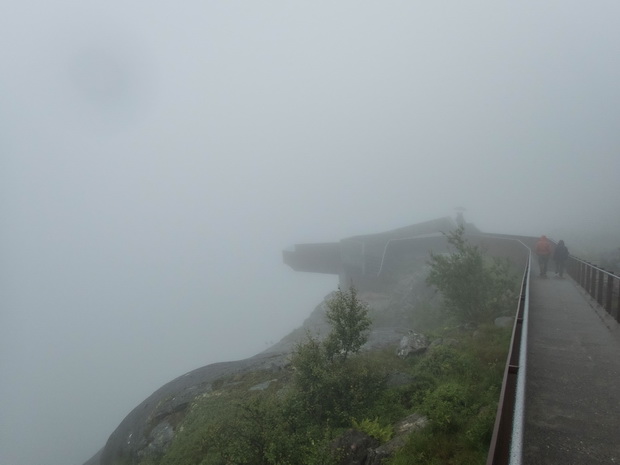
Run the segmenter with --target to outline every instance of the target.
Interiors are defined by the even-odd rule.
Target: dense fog
[[[617,200],[620,165],[620,27],[620,4],[614,1],[490,2],[300,2],[214,1],[208,2],[26,0],[6,3],[0,22],[0,463],[8,465],[79,465],[95,453],[128,412],[166,381],[205,364],[248,357],[261,351],[299,325],[337,282],[336,276],[296,273],[282,263],[282,250],[295,243],[333,241],[352,235],[377,232],[455,214],[455,207],[466,207],[465,218],[484,231],[533,235],[579,240],[584,250],[610,244],[620,236]]]

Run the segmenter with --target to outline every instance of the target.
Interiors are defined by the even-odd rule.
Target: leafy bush
[[[327,319],[331,326],[331,331],[323,342],[309,335],[306,342],[297,346],[292,357],[292,365],[295,371],[295,391],[296,401],[308,416],[320,422],[327,421],[339,425],[344,425],[355,412],[366,407],[373,400],[373,396],[381,389],[383,378],[376,366],[370,366],[361,359],[349,359],[350,355],[357,353],[367,339],[367,331],[371,323],[366,305],[357,298],[356,290],[352,287],[349,291],[338,290],[335,296],[328,301]]]
[[[459,383],[454,382],[450,382],[440,386],[429,394],[426,398],[423,405],[424,412],[428,417],[431,422],[432,427],[437,430],[447,432],[452,432],[458,429],[470,411],[471,407],[471,402],[467,388]]]
[[[429,374],[436,378],[452,375],[461,371],[460,353],[452,347],[446,346],[438,346],[429,351],[426,357],[419,364],[418,370]]]
[[[495,403],[489,401],[489,403],[481,407],[477,413],[470,422],[465,433],[465,436],[470,445],[483,449],[486,453],[486,447],[480,447],[489,444],[492,436],[496,415]]]
[[[427,278],[427,283],[436,286],[444,296],[448,308],[463,322],[484,322],[508,309],[505,306],[514,304],[516,297],[515,291],[516,281],[513,275],[508,261],[495,259],[490,264],[479,248],[468,243],[464,236],[464,229],[462,226],[446,235],[448,242],[453,248],[450,254],[437,254],[431,253],[429,263],[431,269]]]
[[[420,359],[411,361],[414,383],[424,381],[429,385],[421,391],[407,391],[412,399],[411,410],[427,415],[431,427],[412,434],[403,448],[386,462],[390,465],[402,465],[412,463],[424,465],[471,465],[484,463],[493,429],[499,393],[510,337],[510,330],[489,325],[479,327],[477,337],[462,331],[452,331],[443,336],[459,339],[457,347],[443,346],[435,347]]]
[[[430,429],[426,429],[411,435],[406,445],[401,449],[397,453],[393,458],[388,460],[385,464],[394,465],[479,465],[485,463],[486,452],[478,449],[471,449],[467,444],[462,441],[460,436],[453,434],[445,433]]]
[[[219,423],[216,429],[212,431],[212,439],[214,443],[214,454],[209,454],[203,465],[235,464],[242,464],[249,463],[257,465],[266,465],[284,463],[301,463],[303,452],[309,439],[305,428],[300,428],[294,415],[290,416],[280,403],[271,398],[257,398],[237,404],[235,410],[230,417]]]
[[[415,376],[414,380],[404,389],[404,393],[402,400],[403,405],[410,409],[414,409],[420,406],[423,402],[427,395],[435,389],[437,385],[437,377],[431,375],[420,370]]]
[[[352,421],[354,428],[368,435],[377,439],[382,442],[386,442],[390,440],[393,434],[393,429],[391,425],[382,426],[379,422],[378,417],[373,420],[365,418],[361,422],[357,422],[354,418]]]
[[[328,309],[326,313],[326,317],[331,327],[331,331],[324,343],[326,355],[330,360],[336,357],[342,361],[346,360],[349,354],[356,353],[366,341],[368,336],[367,332],[372,322],[368,316],[368,306],[357,298],[357,291],[355,287],[351,287],[348,291],[343,291],[339,288],[334,297],[327,302]]]

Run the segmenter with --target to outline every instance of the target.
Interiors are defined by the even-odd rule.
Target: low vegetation
[[[163,456],[145,458],[140,465],[328,465],[338,463],[338,455],[331,445],[346,429],[355,428],[382,442],[388,442],[394,435],[393,424],[413,413],[423,414],[428,420],[427,427],[410,435],[403,446],[383,463],[387,465],[484,464],[492,430],[510,333],[509,329],[497,328],[483,318],[492,314],[491,307],[511,291],[514,285],[509,279],[489,277],[486,261],[474,256],[481,251],[471,249],[462,239],[462,230],[449,237],[456,249],[454,257],[432,256],[430,282],[440,288],[453,312],[457,312],[463,321],[477,321],[475,332],[468,326],[435,327],[431,336],[445,343],[432,346],[427,352],[401,359],[391,350],[361,351],[371,325],[369,309],[358,297],[356,289],[339,290],[328,303],[327,319],[332,331],[323,339],[310,335],[294,350],[288,367],[279,371],[257,371],[219,380],[211,392],[197,399],[178,427],[174,441]],[[472,266],[478,278],[491,281],[493,292],[466,294],[477,302],[476,306],[461,304],[456,300],[462,298],[461,277],[454,274],[451,266],[458,267],[462,273]],[[410,383],[395,386],[387,382],[389,375],[396,373],[409,377]],[[429,312],[437,310],[429,306],[422,309]]]
[[[460,227],[446,235],[448,242],[452,247],[451,253],[445,254],[431,254],[429,262],[431,269],[427,278],[427,283],[436,286],[444,296],[447,309],[461,322],[482,323],[489,321],[492,317],[508,311],[512,311],[516,297],[515,279],[509,261],[486,257],[479,248],[468,243],[464,236],[464,228]]]

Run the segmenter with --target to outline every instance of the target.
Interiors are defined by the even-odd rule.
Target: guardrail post
[[[613,284],[613,271],[610,271],[608,276],[606,290],[605,308],[609,314],[612,314],[612,306]]]
[[[573,264],[574,262],[573,269],[573,273],[574,271],[573,277],[578,283],[580,282],[581,272],[581,263],[578,261],[574,259],[573,260]]]
[[[597,301],[599,305],[603,306],[603,293],[604,275],[604,271],[606,271],[602,268],[598,270],[597,287]]]
[[[618,296],[616,304],[616,319],[620,324],[620,279],[614,276],[616,283],[618,283]],[[613,288],[612,290],[612,296],[613,294]]]
[[[576,274],[575,278],[577,282],[578,283],[583,286],[582,277],[582,264],[581,262],[577,262],[576,269]]]
[[[608,271],[595,265],[572,256],[569,258],[574,261],[576,274],[573,278],[591,297],[613,317],[620,323],[620,276],[616,275],[613,271]],[[607,275],[607,281],[604,280]]]
[[[617,313],[616,314],[616,319],[620,324],[620,280],[616,278],[615,281],[618,282],[619,286],[618,291],[618,295],[616,309]],[[613,290],[612,293],[613,295]]]
[[[596,289],[597,273],[596,264],[590,264],[590,288],[589,292],[592,298],[596,300]]]

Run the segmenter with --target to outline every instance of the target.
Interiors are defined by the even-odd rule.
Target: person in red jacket
[[[535,245],[535,253],[537,254],[539,263],[541,277],[546,277],[548,262],[552,254],[552,246],[550,242],[545,235],[542,235]]]

